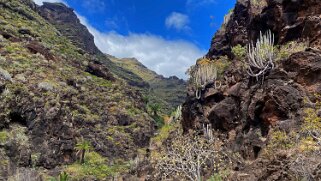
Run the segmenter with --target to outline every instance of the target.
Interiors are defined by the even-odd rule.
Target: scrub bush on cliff
[[[178,136],[172,143],[168,145],[166,150],[160,154],[161,155],[157,161],[156,168],[158,171],[158,175],[165,179],[183,180],[199,181],[203,180],[205,173],[209,172],[214,173],[220,173],[230,161],[228,157],[221,151],[221,147],[218,148],[216,143],[203,138],[199,136],[192,138],[184,136]]]

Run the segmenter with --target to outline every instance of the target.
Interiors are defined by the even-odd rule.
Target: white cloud
[[[216,0],[187,0],[186,5],[188,8],[196,8],[202,6],[211,4],[216,3]]]
[[[183,30],[186,31],[187,31],[191,28],[188,26],[189,22],[189,17],[186,15],[181,13],[173,12],[166,18],[165,23],[166,27],[169,28],[173,28],[179,31]]]
[[[64,0],[34,0],[34,2],[38,5],[43,5],[43,2],[52,2],[50,3],[58,2],[62,3],[67,4]]]
[[[148,34],[138,34],[132,33],[127,36],[121,35],[115,32],[110,32],[104,33],[99,31],[91,26],[84,17],[77,15],[81,21],[89,30],[93,34],[95,38],[95,43],[100,50],[111,55],[121,58],[126,58],[135,57],[150,69],[155,71],[167,77],[174,75],[186,79],[185,71],[192,65],[195,64],[196,59],[199,58],[205,54],[205,51],[200,49],[192,43],[185,41],[179,40],[175,41],[167,40],[159,36]]]

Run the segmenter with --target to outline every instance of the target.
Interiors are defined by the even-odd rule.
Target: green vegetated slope
[[[185,82],[175,77],[165,78],[150,70],[134,58],[119,59],[110,55],[103,54],[94,44],[94,37],[89,32],[85,26],[81,24],[77,16],[72,9],[62,4],[56,3],[43,3],[45,4],[38,9],[39,14],[42,16],[57,28],[62,34],[73,42],[73,44],[90,54],[98,61],[106,65],[115,76],[125,81],[129,85],[138,90],[144,95],[144,97],[149,99],[149,104],[160,104],[162,114],[168,114],[175,108],[183,102],[185,98]]]
[[[96,47],[93,36],[84,25],[80,23],[80,21],[75,13],[73,9],[61,3],[46,3],[46,1],[43,5],[37,8],[37,12],[58,30],[60,34],[69,39],[72,43],[74,45],[79,48],[79,52],[90,54],[92,60],[100,63],[106,65],[113,74],[120,79],[124,80],[128,85],[135,87],[144,88],[148,87],[148,84],[145,82],[138,76],[132,72],[124,69],[121,67],[116,65],[104,54]]]
[[[163,111],[163,113],[170,113],[173,109],[182,104],[186,96],[186,83],[185,81],[174,76],[172,77],[166,78],[150,70],[136,59],[134,58],[127,58],[119,59],[109,55],[109,59],[117,65],[137,75],[142,79],[149,84],[149,88],[147,94],[150,100],[151,104],[155,104],[156,103],[160,104]]]
[[[106,65],[100,62],[98,58],[73,45],[71,41],[65,37],[53,26],[36,12],[37,7],[32,1],[6,0],[0,0],[0,159],[0,179],[14,178],[33,174],[33,179],[47,174],[45,170],[54,168],[58,171],[66,171],[74,177],[81,180],[85,179],[106,179],[110,176],[120,171],[125,171],[130,160],[136,156],[139,150],[149,144],[149,138],[153,135],[154,127],[154,121],[147,113],[142,99],[142,95],[110,71]],[[91,153],[86,155],[84,164],[76,163],[79,157],[75,148],[79,140],[87,140],[91,146]],[[43,168],[38,170],[31,169],[31,168]],[[74,165],[64,167],[69,164]]]

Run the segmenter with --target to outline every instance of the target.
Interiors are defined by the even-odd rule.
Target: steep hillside
[[[185,82],[174,77],[168,79],[158,75],[155,72],[151,71],[135,59],[118,59],[112,56],[105,55],[95,47],[93,36],[88,31],[86,27],[80,23],[74,11],[63,4],[59,3],[44,3],[44,5],[38,8],[38,13],[52,24],[65,36],[72,41],[74,45],[80,48],[85,52],[94,55],[96,60],[104,64],[118,77],[126,81],[129,85],[141,90],[144,95],[150,97],[150,101],[154,104],[156,103],[161,105],[163,113],[169,114],[176,107],[182,104],[186,95],[185,90]]]
[[[132,72],[122,68],[116,65],[109,60],[108,56],[104,55],[95,45],[93,36],[84,25],[81,24],[80,21],[74,11],[74,10],[61,3],[44,3],[43,5],[37,8],[37,12],[44,18],[52,24],[59,31],[61,35],[67,37],[75,46],[79,48],[79,53],[84,54],[88,54],[92,55],[91,58],[95,61],[105,65],[119,78],[124,80],[131,86],[137,87],[141,89],[146,89],[150,86],[146,82],[138,76]]]
[[[45,179],[49,175],[58,175],[61,171],[65,171],[76,179],[81,180],[105,180],[119,172],[126,172],[129,161],[137,156],[139,150],[149,145],[149,138],[153,135],[154,127],[154,122],[146,112],[141,94],[129,86],[112,73],[107,66],[77,47],[51,24],[40,16],[36,11],[37,7],[32,1],[6,0],[0,0],[0,123],[0,180],[12,179],[16,180],[20,178],[35,180]],[[92,151],[85,155],[85,161],[82,165],[76,161],[81,159],[80,152],[88,149]],[[97,51],[94,47],[81,44],[86,51]],[[76,21],[71,16],[71,21]]]
[[[270,0],[263,1],[245,0],[238,0],[233,12],[226,16],[225,22],[212,40],[211,47],[207,55],[207,59],[199,60],[196,67],[201,67],[206,61],[217,66],[221,63],[223,59],[228,59],[227,68],[212,82],[207,82],[202,88],[197,88],[194,84],[190,84],[189,95],[183,107],[183,117],[182,124],[184,132],[191,130],[203,130],[204,126],[208,125],[212,128],[214,135],[222,140],[221,147],[226,155],[231,161],[231,165],[227,169],[229,173],[224,179],[232,180],[321,180],[320,170],[321,160],[319,153],[321,149],[320,141],[321,137],[320,121],[321,65],[321,3],[317,0],[280,1]],[[259,56],[263,56],[265,52],[270,52],[268,64],[261,65]],[[262,40],[264,35],[273,45],[267,50],[268,42],[262,45],[256,44],[257,40]],[[254,50],[249,50],[248,44],[252,42],[259,49],[259,53],[250,55]],[[191,73],[192,79],[196,81],[195,74]],[[217,174],[223,174],[224,170],[218,170]],[[265,35],[270,30],[273,35]],[[197,98],[196,93],[201,96]],[[253,63],[253,59],[258,62]]]
[[[150,85],[147,93],[151,102],[153,103],[157,103],[161,104],[162,110],[163,108],[164,113],[170,113],[173,109],[182,104],[185,98],[186,94],[186,83],[185,81],[174,76],[173,77],[165,78],[163,76],[159,75],[153,71],[150,70],[142,64],[135,58],[131,58],[118,59],[114,57],[110,56],[109,59],[117,65],[137,75]]]
[[[154,180],[170,179],[175,180],[211,180],[252,181],[269,180],[273,181],[286,180],[320,180],[321,156],[321,42],[321,4],[319,0],[285,0],[281,1],[273,0],[238,0],[234,9],[225,16],[224,23],[212,39],[210,50],[204,58],[197,60],[196,64],[189,69],[190,77],[188,88],[188,96],[182,108],[182,117],[180,121],[167,125],[151,143],[151,157],[141,165],[138,175],[143,175]]]

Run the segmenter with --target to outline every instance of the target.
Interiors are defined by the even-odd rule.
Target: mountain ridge
[[[35,5],[31,0],[0,0],[0,180],[55,180],[59,179],[82,180],[147,180],[224,180],[238,181],[321,180],[321,155],[321,5],[319,0],[237,0],[235,8],[227,14],[221,27],[212,38],[210,49],[205,56],[197,60],[188,71],[190,78],[187,82],[174,76],[166,78],[150,70],[135,58],[120,59],[101,52],[94,44],[93,37],[85,26],[81,25],[73,9],[61,4],[53,3],[45,3],[43,7]],[[174,111],[174,107],[181,105]]]
[[[177,80],[172,78],[165,78],[150,70],[136,59],[126,58],[121,59],[102,53],[95,45],[93,37],[85,26],[81,24],[73,9],[66,6],[60,3],[45,3],[41,6],[37,10],[41,16],[42,16],[54,25],[62,34],[70,39],[75,45],[96,57],[95,59],[106,65],[115,75],[125,80],[128,84],[141,90],[144,95],[148,95],[153,103],[161,104],[163,114],[164,113],[169,114],[178,106],[183,103],[184,98],[186,94],[185,91],[179,91],[185,89],[185,82],[181,80]],[[88,47],[93,47],[89,49]]]

